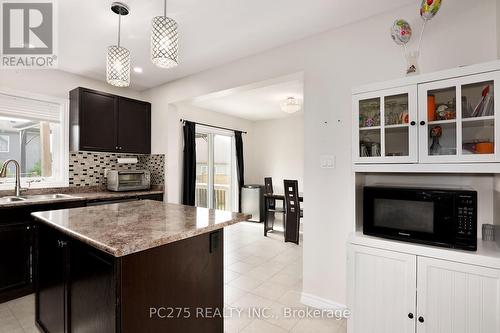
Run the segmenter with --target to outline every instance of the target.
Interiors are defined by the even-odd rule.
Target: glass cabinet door
[[[364,99],[359,101],[359,157],[363,158],[376,157],[381,157],[381,97],[376,97],[378,98]]]
[[[386,90],[372,94],[368,93],[357,97],[354,107],[357,111],[357,129],[355,135],[356,140],[354,146],[356,150],[355,161],[359,163],[401,163],[416,162],[417,146],[416,133],[416,87],[406,87]]]
[[[426,95],[427,107],[427,112],[424,117],[426,120],[419,125],[426,127],[420,129],[425,131],[419,135],[426,135],[425,152],[426,156],[431,156],[448,158],[457,156],[457,128],[456,105],[456,87],[452,86],[428,91]]]
[[[398,95],[386,96],[384,99],[384,152],[386,157],[408,157],[410,154],[410,142],[409,101],[409,97],[407,93]]]
[[[419,89],[420,149],[420,162],[471,162],[492,161],[496,160],[496,140],[498,129],[496,124],[495,86],[497,73],[489,73],[448,80],[440,81],[421,85]]]
[[[495,155],[495,108],[494,93],[495,85],[493,80],[461,85],[462,115],[462,138],[461,152],[464,159],[476,158],[484,159]]]

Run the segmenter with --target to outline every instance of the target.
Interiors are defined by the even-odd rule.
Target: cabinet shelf
[[[465,122],[485,121],[494,121],[495,117],[496,116],[484,116],[482,117],[475,117],[463,118],[462,121]]]
[[[448,119],[446,120],[441,120],[431,121],[427,124],[430,126],[432,125],[447,124],[456,123],[456,119]]]
[[[388,129],[402,128],[406,128],[409,127],[409,124],[396,124],[392,125],[386,125],[385,128]]]
[[[370,127],[362,127],[358,129],[361,131],[377,130],[379,130],[381,129],[381,126],[374,126]]]

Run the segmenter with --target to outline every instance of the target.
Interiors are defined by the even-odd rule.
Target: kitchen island
[[[36,269],[37,275],[36,302],[36,323],[43,332],[210,332],[223,333],[223,227],[249,219],[248,215],[146,200],[142,201],[33,213],[36,222]]]

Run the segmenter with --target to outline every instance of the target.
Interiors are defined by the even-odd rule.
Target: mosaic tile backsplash
[[[70,152],[69,163],[69,187],[92,186],[103,186],[107,183],[104,174],[104,169],[115,170],[149,170],[151,173],[151,185],[164,185],[164,177],[165,155],[161,154],[149,155],[120,154],[110,153],[87,152]],[[137,164],[118,164],[117,158],[131,158],[135,157],[139,160]]]

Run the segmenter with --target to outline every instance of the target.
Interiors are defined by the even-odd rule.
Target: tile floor
[[[231,317],[225,319],[225,333],[231,333],[236,332],[249,333],[255,332],[266,333],[292,332],[297,333],[346,333],[346,320],[328,319],[306,319],[302,314],[294,318],[284,315],[291,309],[299,311],[307,308],[299,302],[302,288],[302,247],[291,243],[284,243],[282,231],[269,233],[267,238],[263,237],[263,225],[249,222],[235,225],[225,229],[225,269],[224,273],[225,285],[225,298],[226,314],[236,313],[229,310],[234,308],[243,310],[242,314]],[[266,309],[263,313],[265,318],[254,316],[249,316],[247,309],[252,307]],[[280,230],[280,221],[276,220],[275,229]]]
[[[346,333],[346,320],[326,319],[312,319],[304,318],[304,313],[299,311],[307,308],[300,303],[300,294],[302,286],[302,247],[294,244],[283,242],[283,232],[271,232],[267,238],[263,238],[263,225],[249,222],[235,225],[225,229],[225,268],[224,272],[225,294],[225,333],[241,332],[246,333],[277,333],[281,332],[308,333]],[[0,305],[0,333],[21,333],[25,332],[39,333],[34,323],[34,298],[32,294]],[[299,312],[299,316],[284,316],[285,312],[291,310]],[[261,309],[261,316],[256,312],[250,313],[248,309]],[[279,220],[275,228],[279,230]]]
[[[25,297],[20,298],[4,303],[0,304],[0,333],[39,333],[39,332],[35,325],[34,319],[35,315],[34,302],[34,295],[30,295]]]

